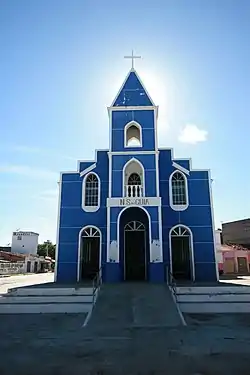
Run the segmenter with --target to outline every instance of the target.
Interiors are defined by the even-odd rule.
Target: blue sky
[[[108,119],[106,107],[111,104],[130,67],[130,62],[122,58],[133,49],[144,58],[136,62],[136,69],[153,99],[159,106],[159,146],[174,147],[176,157],[193,157],[193,168],[211,168],[212,172],[216,227],[222,222],[250,216],[250,202],[249,197],[250,175],[248,171],[250,128],[249,102],[250,94],[250,53],[249,46],[250,24],[250,1],[212,0],[208,1],[194,0],[115,1],[111,0],[45,0],[41,1],[23,0],[0,0],[0,47],[1,51],[0,68],[0,116],[1,126],[0,149],[0,246],[10,242],[12,231],[18,228],[39,231],[41,241],[48,239],[55,240],[56,232],[58,181],[59,171],[76,169],[76,159],[88,159],[94,157],[94,148],[108,148]]]

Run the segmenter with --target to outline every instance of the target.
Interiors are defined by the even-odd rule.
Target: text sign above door
[[[131,206],[157,206],[161,205],[161,198],[159,197],[143,197],[141,198],[107,198],[107,207],[113,207],[118,206],[122,207]]]

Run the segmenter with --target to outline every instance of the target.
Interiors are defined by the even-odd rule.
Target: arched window
[[[124,147],[142,147],[142,135],[141,126],[136,122],[132,121],[125,126],[124,131]]]
[[[141,185],[141,179],[138,173],[131,173],[128,179],[128,185]]]
[[[124,165],[123,170],[123,185],[124,183],[123,192],[123,196],[128,197],[138,198],[144,196],[145,189],[144,174],[144,170],[143,166],[139,161],[134,158],[132,158]]]
[[[181,172],[179,171],[175,171],[172,175],[170,179],[170,206],[174,209],[182,210],[187,208],[188,204],[188,203],[187,180],[185,175]]]
[[[88,173],[90,174],[86,175],[83,181],[83,209],[87,211],[95,211],[99,208],[100,204],[100,181],[98,176],[94,173]]]

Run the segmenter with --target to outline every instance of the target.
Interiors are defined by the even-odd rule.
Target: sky
[[[133,50],[143,58],[135,61],[135,68],[154,101],[159,107],[158,138],[159,146],[173,147],[175,157],[191,157],[193,168],[211,168],[216,227],[223,222],[250,217],[249,187],[250,183],[249,162],[250,116],[249,112],[250,84],[250,51],[249,46],[250,24],[250,0],[156,0],[152,1],[82,0],[0,0],[0,229],[0,245],[5,245],[11,241],[12,231],[17,229],[34,231],[40,233],[39,241],[56,240],[57,208],[59,171],[76,170],[77,159],[94,159],[95,149],[109,147],[109,134],[107,108],[111,104],[131,66],[130,61],[122,58]]]

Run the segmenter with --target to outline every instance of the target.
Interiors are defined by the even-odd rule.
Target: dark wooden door
[[[100,237],[85,237],[81,240],[83,241],[82,252],[82,266],[81,279],[84,280],[92,280],[96,275],[99,269],[99,257],[100,241]]]
[[[174,278],[181,280],[189,280],[191,279],[190,256],[190,240],[188,236],[183,236],[177,237],[179,236],[175,236],[171,238],[172,244],[172,269]]]
[[[125,251],[125,280],[130,281],[144,281],[146,278],[146,260],[145,237],[145,230],[138,231],[125,231],[125,245],[124,243]]]

